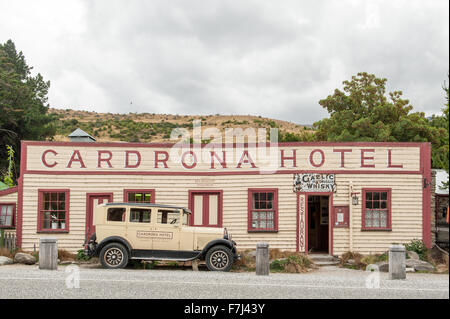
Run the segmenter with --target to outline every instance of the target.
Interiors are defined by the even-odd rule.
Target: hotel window
[[[38,231],[68,231],[69,227],[69,190],[39,190],[38,193],[39,198]]]
[[[0,203],[0,228],[9,228],[14,227],[14,223],[15,221],[14,217],[15,213],[15,204],[4,204]]]
[[[248,231],[278,231],[278,189],[249,189],[248,194]]]
[[[363,202],[362,225],[363,230],[391,230],[391,189],[363,189]]]
[[[155,201],[154,194],[155,194],[154,190],[124,190],[124,200],[125,202],[136,203],[154,203]]]

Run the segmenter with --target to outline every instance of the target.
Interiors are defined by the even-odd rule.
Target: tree
[[[413,107],[408,100],[402,98],[402,91],[390,92],[387,98],[385,85],[388,79],[378,78],[372,74],[363,72],[351,77],[351,81],[344,81],[343,91],[336,89],[333,94],[319,101],[320,105],[328,110],[330,117],[316,122],[313,126],[316,130],[315,136],[316,140],[325,141],[357,141],[380,142],[432,142],[432,168],[441,168],[442,164],[442,146],[446,137],[448,146],[448,129],[432,125],[423,112],[411,112]]]
[[[34,76],[31,75],[32,67],[28,66],[22,52],[18,53],[13,42],[9,40],[5,43],[0,45],[0,155],[0,170],[3,174],[8,166],[8,157],[6,145],[11,145],[18,156],[15,156],[16,167],[19,168],[20,150],[20,140],[44,140],[53,137],[55,130],[53,123],[54,117],[48,114],[48,109],[47,96],[50,85],[50,81],[45,81],[40,73]],[[17,171],[14,177],[17,178]]]
[[[434,157],[435,165],[439,168],[445,169],[448,174],[449,172],[449,88],[444,82],[443,89],[445,93],[446,103],[442,110],[443,114],[441,115],[433,115],[430,121],[431,125],[442,130],[446,130],[444,135],[440,136],[440,147],[437,148],[434,153]],[[444,189],[449,189],[449,181],[445,181],[447,182],[443,182],[443,185],[438,185]]]
[[[290,132],[288,132],[278,131],[278,142],[307,142],[314,141],[314,134],[315,133],[305,130],[303,131],[302,131],[298,134]]]

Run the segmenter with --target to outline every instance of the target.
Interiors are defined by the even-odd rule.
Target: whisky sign
[[[308,173],[303,174],[294,174],[294,192],[336,192],[335,174],[330,174]]]

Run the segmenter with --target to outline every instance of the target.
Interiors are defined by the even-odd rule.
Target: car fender
[[[208,251],[208,250],[214,246],[221,245],[223,245],[231,249],[232,252],[235,253],[235,248],[233,244],[233,243],[228,240],[224,239],[216,239],[214,240],[209,242],[203,249],[200,255],[203,259]]]
[[[111,236],[104,239],[98,244],[97,249],[97,253],[99,254],[102,248],[106,245],[110,243],[119,243],[124,245],[128,251],[129,254],[131,254],[131,250],[132,250],[130,243],[125,239],[119,236]]]

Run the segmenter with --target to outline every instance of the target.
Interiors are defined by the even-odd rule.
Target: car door
[[[180,236],[181,214],[179,209],[163,208],[154,208],[155,216],[156,214],[155,227],[156,229],[153,235],[153,241],[152,239],[154,254],[163,255],[167,255],[167,257],[171,257],[176,254],[176,252],[180,250]]]

